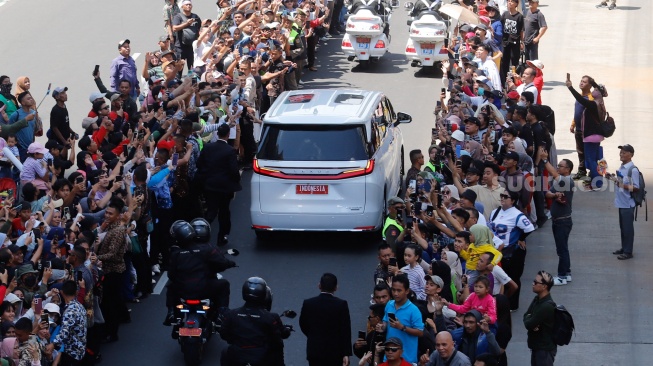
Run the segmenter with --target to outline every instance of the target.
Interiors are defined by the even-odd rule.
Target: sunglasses
[[[401,349],[398,347],[387,347],[386,345],[385,350],[385,352],[396,352]]]
[[[106,110],[110,109],[110,107],[108,106],[106,106],[101,109]]]
[[[501,194],[500,197],[502,199],[508,199],[511,197],[508,195]]]
[[[533,285],[539,284],[542,285],[547,285],[543,282],[541,282],[534,280],[533,283]]]
[[[448,195],[452,193],[449,191],[443,191],[444,196],[445,195]]]

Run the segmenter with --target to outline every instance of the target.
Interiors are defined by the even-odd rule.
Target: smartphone
[[[76,274],[76,280],[78,281],[82,281],[83,279],[83,275],[82,271],[77,271]]]
[[[433,136],[437,136],[438,134],[438,129],[436,128],[432,128],[432,134]]]
[[[394,321],[396,321],[396,317],[394,313],[388,313],[388,316],[389,320]]]
[[[115,181],[118,182],[122,181],[123,180],[123,176],[122,175],[118,175],[117,177],[116,175]]]
[[[428,205],[425,211],[428,216],[433,216],[434,207],[432,205]],[[438,205],[440,206],[441,202],[440,200]],[[439,198],[438,198],[439,200],[441,195],[439,193]]]
[[[48,159],[47,164],[48,162],[48,166],[52,167],[53,165],[53,159]]]
[[[567,73],[566,75],[567,79],[565,80],[570,80],[570,73]]]
[[[34,298],[35,309],[34,312],[37,313],[37,314],[42,313],[42,299],[40,298]]]
[[[93,76],[97,76],[97,75],[99,72],[99,67],[100,67],[99,65],[95,65],[94,71],[93,72]]]
[[[177,153],[173,153],[172,158],[172,164],[173,166],[177,166],[179,157],[179,154]]]
[[[441,88],[441,93],[446,93],[446,88]]]
[[[49,318],[48,314],[42,314],[41,317],[41,323],[46,322],[44,323],[49,323]]]
[[[129,145],[125,144],[123,146],[123,154],[126,158],[128,155],[128,146]]]
[[[293,66],[289,66],[287,72],[287,74],[291,74],[290,73],[294,72],[294,68]]]
[[[429,181],[425,181],[421,187],[422,190],[427,193],[430,192],[431,188],[431,182]]]
[[[51,261],[46,261],[45,264],[45,268],[51,268]]]
[[[137,136],[138,140],[142,140],[144,138],[145,134],[145,130],[141,129],[141,131],[140,129]]]
[[[513,75],[517,75],[516,68],[516,66],[511,66],[511,71]]]
[[[438,100],[436,103],[437,108],[441,108],[441,101]]]
[[[79,176],[75,179],[75,183],[77,184],[85,182],[84,181],[84,177],[80,175],[81,176]]]
[[[361,339],[365,339],[366,337],[366,333],[363,331],[358,331],[358,338]]]
[[[461,154],[462,147],[460,146],[462,145],[456,145],[456,158],[460,158]]]
[[[71,218],[70,211],[69,207],[64,207],[63,212],[64,212],[64,216],[66,220],[70,220]]]
[[[416,180],[410,180],[409,183],[409,188],[410,188],[414,191],[416,191]]]
[[[393,257],[392,256],[389,260],[389,265],[395,267],[397,267],[397,258]]]

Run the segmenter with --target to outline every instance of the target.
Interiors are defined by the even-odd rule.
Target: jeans
[[[552,229],[555,242],[557,255],[559,256],[558,271],[558,276],[566,276],[571,274],[570,262],[570,258],[568,246],[568,239],[573,226],[572,217],[558,220],[553,218]]]
[[[535,60],[539,59],[538,54],[539,43],[529,43],[529,44],[525,46],[525,51],[526,59],[529,60]]]
[[[210,224],[217,216],[219,225],[218,240],[221,240],[224,236],[229,234],[231,228],[230,207],[230,203],[234,196],[234,192],[219,192],[206,190],[204,193],[207,203],[206,219]]]
[[[577,128],[576,126],[575,133],[576,151],[578,156],[579,162],[578,171],[581,172],[586,172],[585,159],[584,147],[583,138],[583,131],[579,130],[578,126]]]
[[[602,149],[599,143],[594,143],[584,142],[585,162],[585,166],[589,171],[589,175],[592,180],[591,183],[593,187],[597,188],[601,188],[603,184],[603,180],[599,174],[597,170],[598,165],[598,161],[603,157]]]
[[[619,223],[621,234],[621,248],[625,254],[631,254],[631,256],[633,252],[634,236],[634,219],[635,207],[630,208],[619,208]]]
[[[546,351],[544,350],[532,350],[531,359],[531,366],[553,366],[557,350]]]

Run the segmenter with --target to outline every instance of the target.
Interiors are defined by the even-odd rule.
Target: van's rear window
[[[365,134],[363,126],[359,125],[332,126],[328,125],[287,125],[267,124],[264,129],[257,157],[263,160],[294,161],[355,161],[368,159]]]

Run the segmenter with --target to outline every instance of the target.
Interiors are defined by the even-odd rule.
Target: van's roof
[[[358,124],[368,122],[382,96],[381,92],[349,89],[313,89],[305,90],[288,91],[281,94],[266,114],[264,119],[265,123],[304,124],[310,123],[331,124]]]

